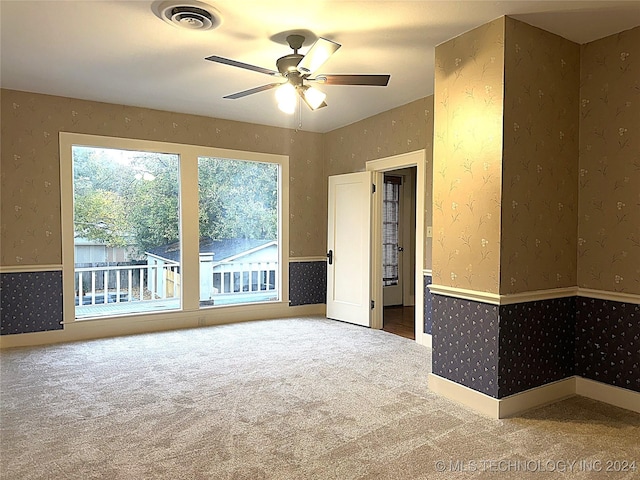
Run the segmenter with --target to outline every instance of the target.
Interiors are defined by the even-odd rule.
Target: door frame
[[[415,266],[415,312],[414,325],[416,343],[427,345],[427,336],[424,332],[424,294],[423,289],[425,219],[426,173],[426,151],[422,149],[415,151],[366,162],[366,170],[374,173],[373,178],[375,185],[382,185],[384,172],[401,169],[407,167],[416,167],[416,213]],[[381,329],[383,325],[383,289],[381,280],[382,276],[382,195],[375,195],[373,201],[373,207],[371,227],[372,253],[371,278],[371,299],[381,308],[374,308],[372,312],[371,323],[372,328]]]

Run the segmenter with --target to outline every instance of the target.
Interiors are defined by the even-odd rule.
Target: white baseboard
[[[637,392],[619,387],[613,386],[589,379],[581,377],[576,377],[576,394],[582,396],[636,412],[640,414],[640,392]]]
[[[499,418],[499,404],[498,400],[494,398],[465,386],[457,383],[435,374],[430,373],[428,377],[428,383],[429,389],[436,393],[468,407],[477,412],[495,419]]]
[[[64,330],[53,330],[49,331],[27,333],[15,334],[9,334],[0,336],[0,349],[33,346],[46,345],[72,341]]]
[[[326,304],[320,304],[293,306],[285,305],[281,304],[266,304],[245,306],[245,308],[227,308],[223,311],[215,309],[208,309],[189,312],[162,313],[144,316],[131,316],[108,319],[82,320],[64,324],[64,329],[51,331],[4,335],[0,336],[0,349],[50,344],[153,332],[218,325],[267,319],[312,316],[326,316]]]
[[[313,304],[309,305],[290,306],[286,317],[307,316],[319,316],[326,317],[326,304]]]
[[[576,395],[576,377],[571,377],[527,390],[498,400],[499,418],[507,418],[522,413],[526,411],[562,400]]]
[[[416,339],[418,343],[427,347],[432,348],[432,334],[423,333]]]
[[[429,376],[429,388],[434,392],[466,406],[477,412],[495,419],[511,417],[532,409],[553,403],[577,395],[600,401],[608,404],[640,413],[640,393],[580,377],[573,376],[500,399],[497,399],[432,373]]]

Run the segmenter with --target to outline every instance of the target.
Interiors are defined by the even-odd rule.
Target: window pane
[[[280,267],[278,263],[279,240],[278,235],[278,164],[207,157],[200,157],[198,161],[199,181],[200,291],[200,304],[204,306],[276,301],[280,299],[279,285]]]
[[[383,222],[382,226],[383,248],[383,286],[392,286],[398,284],[399,260],[398,252],[399,232],[399,218],[400,182],[395,180],[391,180],[399,177],[385,177],[383,203]]]
[[[100,317],[180,308],[180,287],[181,281],[179,231],[179,159],[178,155],[78,146],[72,148],[73,163],[75,284],[76,318]]]

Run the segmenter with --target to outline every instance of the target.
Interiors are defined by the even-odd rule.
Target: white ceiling
[[[1,68],[0,85],[5,88],[165,110],[270,125],[296,128],[301,120],[301,128],[307,131],[326,132],[429,95],[433,93],[434,46],[503,15],[508,15],[581,44],[640,25],[640,1],[471,1],[207,0],[222,16],[222,24],[216,29],[198,32],[181,29],[163,22],[152,13],[152,2],[145,0],[124,1],[76,0],[54,1],[0,0]],[[292,52],[283,41],[283,32],[302,29],[343,44],[318,73],[390,73],[389,87],[321,86],[327,95],[327,107],[312,113],[303,105],[301,117],[284,115],[276,107],[273,90],[235,100],[223,99],[225,95],[273,82],[272,76],[203,60],[207,56],[216,55],[275,70],[275,59]]]

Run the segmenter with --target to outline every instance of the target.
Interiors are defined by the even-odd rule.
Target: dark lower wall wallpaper
[[[589,298],[578,298],[575,332],[575,364],[576,374],[586,378],[640,392],[640,305]]]
[[[0,335],[27,333],[62,329],[62,272],[58,271],[43,272],[7,273],[0,274]]]
[[[501,398],[574,375],[574,355],[575,297],[499,306],[473,301],[437,295],[433,295],[433,373],[496,398]]]
[[[423,285],[424,307],[424,333],[432,334],[432,295],[428,287],[432,282],[432,277],[429,275],[424,275]]]
[[[325,261],[314,261],[310,262],[289,262],[289,291],[290,305],[295,306],[311,304],[319,304],[326,303],[326,282],[327,277]]]
[[[433,339],[432,371],[435,374],[496,398],[498,394],[499,322],[499,306],[434,294],[432,300],[433,327],[432,331]]]
[[[62,273],[58,271],[42,272],[6,273],[0,274],[0,335],[27,333],[62,329]],[[290,264],[290,293],[291,305],[321,304],[326,302],[326,262],[302,262]]]
[[[499,306],[499,377],[498,399],[565,378],[574,375],[575,325],[576,297],[570,297]]]
[[[577,375],[607,384],[640,392],[640,305],[579,297],[552,299],[499,306],[433,294],[433,373],[496,398],[502,398],[562,379]]]
[[[574,375],[578,375],[604,383],[640,392],[640,305],[588,298],[573,297],[499,306],[433,294],[427,289],[432,277],[424,276],[425,332],[433,335],[433,373],[496,398],[501,398]],[[0,274],[0,335],[6,335],[62,329],[62,273],[57,271]],[[292,306],[326,303],[326,261],[290,262],[290,298]]]

